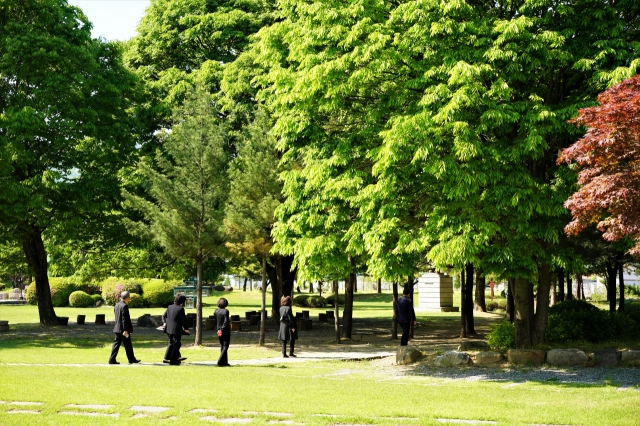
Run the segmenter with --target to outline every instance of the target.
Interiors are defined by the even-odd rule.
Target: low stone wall
[[[590,367],[599,366],[614,367],[619,365],[640,367],[640,350],[626,350],[618,351],[614,349],[598,350],[588,354],[581,350],[573,348],[567,349],[553,349],[548,351],[532,349],[510,349],[506,353],[484,350],[474,353],[472,349],[489,349],[480,344],[471,345],[467,343],[460,346],[457,351],[453,350],[435,356],[432,363],[437,367],[445,367],[468,366],[474,365],[487,367],[496,366],[502,366],[507,363],[511,365],[526,365],[539,366],[543,364],[559,367]],[[396,356],[396,363],[400,365],[410,364],[421,359],[426,355],[417,347],[408,346],[399,347]],[[470,353],[461,350],[462,348],[471,349]]]

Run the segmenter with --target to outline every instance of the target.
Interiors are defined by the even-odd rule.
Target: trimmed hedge
[[[93,294],[89,296],[91,297],[94,304],[98,302],[102,301],[102,295],[100,294]]]
[[[69,297],[69,305],[72,307],[81,308],[85,308],[93,305],[94,303],[93,298],[87,293],[83,291],[74,291]]]
[[[326,299],[327,304],[331,306],[335,306],[335,295],[331,294],[333,295],[328,296]],[[339,304],[340,306],[344,306],[345,302],[345,298],[344,295],[339,295]]]
[[[130,300],[128,306],[131,308],[141,308],[144,306],[143,299],[139,294],[135,293],[130,293]]]
[[[122,291],[127,291],[131,293],[143,294],[142,287],[140,284],[139,280],[130,280],[111,277],[102,282],[102,299],[109,305],[114,305],[118,302]]]
[[[75,291],[79,290],[80,286],[73,282],[72,282],[70,278],[58,277],[50,277],[49,282],[52,299],[52,303],[54,307],[65,307],[69,305],[69,296]],[[27,302],[33,305],[37,305],[36,283],[32,282],[28,287],[26,295]]]
[[[180,285],[180,283],[175,281],[166,281],[158,279],[151,279],[142,285],[143,291],[142,296],[145,306],[166,307],[173,303],[174,298],[173,289],[176,286]]]
[[[294,297],[293,302],[295,306],[303,307],[316,308],[321,308],[327,306],[327,301],[324,297],[317,295],[299,295]]]
[[[513,324],[507,320],[502,321],[491,325],[491,329],[487,337],[487,342],[492,349],[499,350],[511,349],[515,348],[515,329]]]

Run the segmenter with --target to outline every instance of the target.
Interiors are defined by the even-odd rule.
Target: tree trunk
[[[530,288],[529,281],[524,278],[520,277],[515,279],[514,292],[514,301],[515,313],[514,318],[515,338],[516,348],[521,349],[531,348],[532,346],[531,326],[530,297]]]
[[[35,275],[36,292],[40,322],[42,325],[49,326],[58,325],[58,321],[52,303],[50,287],[48,277],[48,266],[47,255],[42,238],[42,232],[37,228],[33,226],[31,234],[23,243],[23,249],[28,263]]]
[[[409,276],[407,281],[407,285],[410,291],[410,297],[412,305],[413,308],[414,304],[414,280],[412,276]],[[414,325],[412,321],[410,324],[410,338],[413,339],[414,337]]]
[[[550,306],[554,306],[557,302],[557,292],[556,294],[557,288],[557,277],[556,275],[552,275],[551,289],[550,300]]]
[[[197,272],[196,309],[196,325],[195,346],[202,346],[202,283],[202,278],[203,260],[201,256],[197,260]]]
[[[243,292],[246,292],[247,290],[247,285],[248,279],[246,276],[244,279],[243,290]]]
[[[618,310],[620,311],[624,311],[625,305],[625,289],[623,271],[623,261],[619,261],[615,263],[617,263],[618,271],[620,295],[619,305]]]
[[[538,292],[537,293],[535,314],[533,323],[534,327],[532,334],[532,345],[538,345],[543,344],[548,321],[550,302],[550,294],[552,277],[551,270],[551,266],[545,263],[540,265],[539,270]]]
[[[314,290],[313,281],[310,281],[309,284],[309,293],[314,293]]]
[[[513,293],[515,286],[515,278],[509,278],[507,283],[508,287],[507,298],[507,310],[509,321],[513,324],[515,317],[515,306],[514,293]]]
[[[584,300],[583,291],[583,282],[581,274],[577,274],[576,277],[576,291],[575,298],[578,300]]]
[[[266,277],[267,273],[267,269],[266,254],[263,254],[262,259],[262,276],[261,299],[261,316],[259,338],[259,346],[265,346],[266,324],[266,295],[267,279]]]
[[[565,299],[565,281],[564,270],[562,267],[558,272],[558,301],[562,303]]]
[[[465,300],[465,290],[466,286],[465,277],[465,269],[463,268],[460,274],[460,288],[461,292],[460,299],[461,326],[460,338],[467,338],[466,331],[466,320],[465,315],[466,317]]]
[[[487,312],[485,296],[486,284],[486,277],[482,275],[479,270],[476,274],[476,283],[475,298],[474,307],[475,311],[482,312]]]
[[[566,300],[573,300],[573,296],[572,279],[571,274],[569,273],[566,278],[567,285],[566,292]]]
[[[473,311],[474,313],[473,292],[474,270],[473,264],[469,263],[466,266],[466,279],[464,297],[465,303],[464,301],[465,314],[464,316],[465,320],[464,325],[465,333],[464,337],[468,337],[476,334],[474,324],[474,318]]]
[[[618,270],[617,265],[607,261],[606,265],[607,277],[607,293],[609,304],[609,309],[612,313],[616,311],[616,277]]]
[[[382,288],[381,283],[382,283],[381,278],[378,278],[377,283],[377,293],[381,294],[380,293],[382,292]]]
[[[398,326],[395,308],[398,298],[398,286],[397,282],[393,282],[392,288],[393,290],[393,302],[392,306],[393,310],[392,329],[392,339],[396,340],[399,338],[397,337],[398,331]]]
[[[355,269],[355,260],[350,254],[348,258],[351,265],[351,271],[345,284],[345,305],[343,315],[343,337],[351,340],[352,334],[353,305],[354,285],[356,280]]]
[[[339,283],[336,279],[333,282],[333,292],[335,300],[334,307],[334,318],[335,316],[334,323],[336,343],[339,344],[341,343],[340,333],[339,320]]]
[[[322,289],[323,283],[322,281],[318,281],[318,293],[321,298],[322,296]]]

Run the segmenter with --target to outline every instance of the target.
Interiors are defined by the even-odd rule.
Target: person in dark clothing
[[[416,318],[413,306],[413,302],[410,297],[411,291],[408,287],[405,287],[403,291],[403,296],[397,300],[394,307],[397,321],[403,330],[400,345],[403,346],[407,346],[409,338],[411,323],[416,324]]]
[[[221,352],[218,360],[217,365],[221,367],[230,366],[228,362],[228,350],[230,343],[231,334],[230,329],[229,312],[226,308],[228,305],[228,300],[221,297],[217,303],[218,308],[214,313],[217,323],[217,334],[219,338],[221,348]]]
[[[168,307],[162,317],[166,325],[165,331],[169,337],[169,344],[165,356],[165,363],[168,359],[171,365],[180,365],[181,361],[187,359],[180,356],[181,339],[182,333],[189,334],[188,325],[186,315],[183,307],[186,300],[185,296],[181,294],[177,294],[174,300],[174,304]]]
[[[295,342],[298,338],[296,319],[292,311],[292,301],[290,296],[283,296],[281,300],[280,317],[280,327],[278,335],[278,339],[282,342],[282,358],[297,357],[294,354]],[[288,357],[286,351],[288,341],[290,341],[290,349]]]
[[[130,300],[130,293],[124,290],[121,294],[121,300],[114,306],[115,320],[115,325],[113,331],[115,337],[111,354],[109,360],[109,364],[120,364],[116,360],[120,346],[124,345],[129,364],[139,363],[141,361],[135,358],[131,340],[131,335],[133,332],[133,328],[129,313],[128,304]]]

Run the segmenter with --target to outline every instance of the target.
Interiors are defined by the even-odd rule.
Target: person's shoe
[[[281,357],[285,358],[289,358],[289,356],[285,354]]]
[[[177,359],[179,360],[178,361],[182,362],[183,361],[187,359],[186,357],[181,357]]]
[[[119,365],[120,363],[116,361],[111,362],[110,360],[109,364],[112,365]]]
[[[163,363],[169,364],[170,362],[170,360],[165,360],[167,359],[163,360]]]
[[[181,363],[179,362],[170,362],[170,365],[181,365]]]
[[[292,353],[288,356],[291,357],[298,357]]]
[[[128,363],[131,364],[136,364],[141,362],[141,360],[137,359]]]

